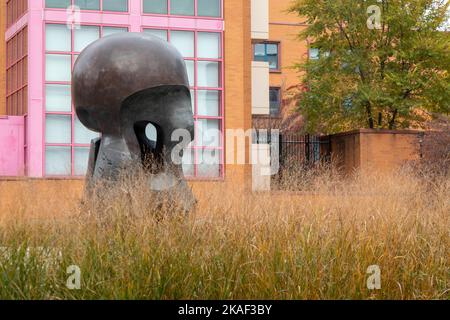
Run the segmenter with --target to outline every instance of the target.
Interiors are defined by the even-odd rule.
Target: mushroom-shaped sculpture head
[[[105,37],[96,41],[83,50],[75,62],[72,79],[72,94],[77,115],[81,122],[90,129],[102,133],[120,133],[121,109],[125,100],[134,94],[153,88],[162,87],[176,87],[190,97],[189,84],[185,63],[180,53],[169,43],[153,36],[141,33],[122,33]]]

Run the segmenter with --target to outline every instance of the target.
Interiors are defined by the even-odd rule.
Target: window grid
[[[221,0],[219,4],[219,8],[220,12],[218,16],[209,16],[199,15],[198,12],[198,1],[200,0],[194,0],[194,15],[186,15],[172,14],[171,11],[171,1],[173,0],[166,0],[167,2],[167,13],[162,14],[154,13],[150,13],[144,12],[144,0],[141,0],[141,4],[142,14],[145,15],[167,16],[176,17],[195,17],[199,18],[216,19],[223,19],[223,0]]]
[[[224,53],[223,46],[223,33],[215,31],[172,28],[143,27],[142,31],[149,30],[163,30],[167,32],[167,41],[171,43],[171,35],[173,31],[185,31],[194,32],[194,57],[184,57],[185,61],[194,61],[194,85],[190,87],[191,93],[194,92],[194,106],[195,135],[193,145],[189,146],[185,151],[185,153],[194,152],[194,175],[185,175],[191,179],[200,178],[203,180],[208,178],[199,175],[199,151],[214,151],[219,153],[219,173],[218,177],[211,177],[210,179],[224,178],[224,92],[223,88],[224,78],[224,68],[223,57]],[[220,58],[202,58],[198,57],[198,33],[218,33],[220,37],[219,43],[220,47],[219,52]],[[219,63],[219,87],[204,87],[198,85],[198,63],[203,61],[208,62],[215,62]],[[219,128],[220,132],[219,141],[219,146],[202,146],[199,142],[199,124],[201,120],[215,120],[219,121]],[[215,91],[219,92],[219,105],[218,116],[211,116],[199,115],[198,110],[198,91]]]
[[[6,109],[8,115],[24,115],[27,111],[28,66],[27,68],[28,60],[27,61],[28,53],[28,31],[27,27],[25,27],[19,31],[7,42],[6,49],[6,77],[7,81],[6,94]]]
[[[277,52],[276,57],[277,55],[276,64],[277,64],[276,68],[274,68],[270,67],[269,71],[277,73],[277,72],[281,72],[281,43],[276,41],[266,41],[262,42],[257,42],[253,44],[253,56],[255,61],[265,61],[270,63],[269,58],[270,55],[268,53],[268,47],[269,45],[273,45],[277,47]],[[256,55],[256,46],[258,45],[264,45],[264,51],[265,53],[264,60],[260,60]]]
[[[11,25],[22,17],[28,9],[28,0],[8,0],[6,3],[7,14],[6,17],[6,26],[7,28],[11,26]]]
[[[44,130],[43,134],[44,138],[44,149],[43,168],[44,176],[48,176],[46,172],[46,151],[47,147],[66,147],[71,149],[71,161],[70,176],[76,176],[75,171],[75,150],[78,148],[90,148],[90,144],[78,143],[75,142],[75,125],[76,113],[73,105],[73,101],[71,101],[71,111],[47,111],[47,101],[45,92],[47,85],[70,85],[72,81],[48,81],[47,76],[45,71],[44,78],[45,79],[44,86],[44,96],[43,100],[44,110]],[[65,116],[71,116],[71,136],[70,143],[47,143],[46,134],[46,121],[47,117],[52,115]],[[71,38],[71,51],[52,51],[45,48],[45,52],[44,56],[51,55],[63,55],[70,56],[71,64],[71,73],[73,68],[76,58],[80,53],[79,51],[75,51],[75,33],[76,29],[71,28],[70,32]],[[99,38],[102,38],[104,34],[104,29],[112,27],[123,28],[129,30],[129,26],[119,25],[106,25],[84,24],[80,27],[86,27],[90,26],[99,28]],[[50,25],[64,25],[60,23],[46,22],[45,28]],[[46,43],[46,36],[44,36],[44,44]],[[44,30],[44,35],[47,33]]]
[[[103,8],[103,4],[104,0],[99,0],[99,6],[100,10],[90,9],[81,9],[81,11],[98,12],[112,12],[118,14],[129,13],[130,9],[129,2],[129,0],[125,3],[127,3],[127,10],[125,11],[116,11],[104,10]],[[67,8],[57,8],[44,6],[47,8],[45,9],[58,10],[67,10]],[[77,0],[70,0],[70,5],[73,6],[75,5],[75,1]]]

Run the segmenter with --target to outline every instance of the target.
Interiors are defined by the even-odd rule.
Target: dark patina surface
[[[87,178],[89,185],[102,180],[115,180],[119,172],[131,164],[141,164],[148,176],[149,191],[176,193],[188,211],[196,201],[184,178],[181,164],[173,162],[172,151],[180,141],[172,141],[172,133],[178,129],[183,129],[190,133],[190,139],[194,138],[194,124],[188,78],[185,63],[181,55],[172,45],[153,36],[140,33],[125,33],[105,37],[89,45],[79,56],[74,66],[72,81],[72,94],[77,115],[81,122],[88,128],[101,134],[101,138],[92,141]],[[150,140],[145,131],[150,123],[156,130],[156,139]],[[144,163],[149,159],[158,163],[158,169],[152,169]]]

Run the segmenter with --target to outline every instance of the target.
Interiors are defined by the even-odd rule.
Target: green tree
[[[310,41],[313,48],[319,49],[320,57],[295,66],[303,75],[303,90],[298,94],[299,110],[307,118],[307,131],[330,133],[359,128],[405,128],[415,124],[423,124],[426,115],[449,112],[450,92],[450,63],[449,46],[450,32],[444,30],[448,15],[449,2],[446,0],[295,0],[290,10],[306,20],[308,26],[300,35],[301,39]]]

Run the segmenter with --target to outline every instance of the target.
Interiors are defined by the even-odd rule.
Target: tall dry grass
[[[357,174],[344,179],[325,170],[309,178],[310,191],[302,188],[303,192],[250,193],[234,183],[217,183],[195,188],[199,202],[195,211],[188,216],[178,213],[172,202],[157,207],[154,199],[146,193],[142,177],[124,178],[116,192],[103,197],[100,202],[80,201],[83,186],[60,182],[52,184],[41,181],[0,182],[0,246],[7,248],[0,252],[0,298],[13,299],[304,299],[448,299],[450,295],[449,233],[450,227],[450,178],[442,177],[428,184],[423,176],[405,171],[390,176]],[[69,290],[66,286],[68,265],[78,265],[81,270],[81,290]],[[381,268],[381,290],[368,290],[366,270],[372,264]],[[46,248],[54,251],[43,251],[35,248]]]

